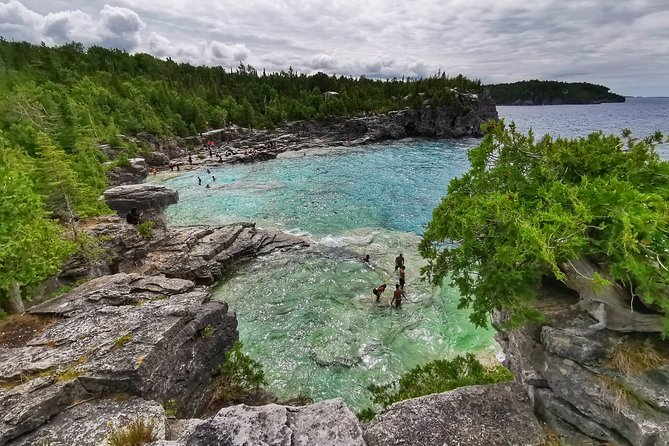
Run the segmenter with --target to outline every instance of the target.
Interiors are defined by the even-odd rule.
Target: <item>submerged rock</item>
[[[394,404],[384,413],[378,416],[365,428],[364,437],[368,446],[393,446],[397,445],[414,446],[436,445],[449,446],[465,445],[470,446],[541,446],[545,440],[544,432],[533,414],[529,399],[521,385],[513,383],[462,387],[453,391],[402,401]]]

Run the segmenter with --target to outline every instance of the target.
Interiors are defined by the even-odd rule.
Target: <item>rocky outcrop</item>
[[[143,156],[148,166],[154,167],[158,167],[165,166],[169,165],[170,161],[169,157],[165,153],[159,152],[150,152]]]
[[[125,394],[163,402],[174,398],[185,414],[199,413],[209,401],[208,384],[225,352],[237,340],[236,317],[229,312],[225,303],[213,301],[207,289],[198,287],[191,281],[136,274],[117,274],[92,280],[62,297],[33,307],[30,314],[51,321],[46,329],[38,333],[22,347],[0,348],[0,444],[35,430],[49,420],[81,401]],[[82,439],[77,444],[93,444]]]
[[[145,183],[143,184],[134,184],[119,186],[108,189],[102,194],[105,202],[109,208],[117,212],[120,217],[125,217],[130,210],[135,208],[144,213],[142,219],[145,221],[149,220],[154,221],[159,227],[166,227],[166,221],[164,212],[167,207],[178,202],[178,192],[161,185]]]
[[[334,399],[300,407],[283,406],[272,404],[259,407],[252,407],[241,405],[222,409],[213,418],[206,420],[191,420],[181,435],[175,441],[162,441],[151,443],[151,446],[198,446],[221,445],[235,446],[258,445],[289,446],[365,446],[362,436],[362,430],[355,416],[341,399]]]
[[[577,306],[570,307],[578,298],[570,294],[552,289],[541,297],[537,305],[546,316],[544,324],[498,333],[498,340],[506,352],[510,367],[519,382],[523,384],[534,405],[535,412],[550,424],[554,430],[577,445],[590,443],[594,439],[618,445],[657,446],[669,444],[669,351],[657,335],[625,334],[595,326],[595,320],[580,311]],[[497,313],[495,318],[500,327],[505,321],[505,314]],[[588,441],[578,442],[573,439],[585,437]]]
[[[464,387],[449,392],[430,395],[393,404],[386,412],[376,417],[365,429],[364,437],[368,446],[392,446],[396,445],[417,446],[432,445],[455,446],[463,445],[474,446],[541,446],[545,440],[544,432],[533,414],[529,399],[520,385],[512,383]]]
[[[296,121],[275,129],[251,129],[238,127],[233,125],[204,133],[200,136],[183,139],[187,144],[200,147],[191,151],[193,166],[213,166],[230,163],[254,162],[273,158],[282,152],[306,149],[327,149],[332,147],[369,144],[386,140],[413,137],[430,137],[453,138],[482,136],[481,123],[498,117],[494,102],[485,91],[476,94],[459,92],[452,90],[453,100],[449,105],[435,107],[428,105],[414,109],[408,108],[383,114],[348,118],[334,118],[324,121]],[[176,162],[191,169],[185,153]],[[216,143],[211,157],[205,142],[212,141]],[[203,155],[197,158],[196,153]]]
[[[142,236],[135,227],[116,217],[103,217],[90,224],[85,230],[94,239],[99,241],[102,254],[93,260],[80,255],[70,260],[59,277],[62,281],[71,282],[84,278],[94,277],[121,272],[141,272],[147,274],[161,274],[171,277],[188,279],[200,284],[211,284],[227,273],[231,272],[236,265],[256,257],[280,250],[296,249],[308,245],[308,240],[273,230],[260,230],[252,223],[241,223],[222,226],[196,226],[173,228],[156,231],[153,238],[147,239]]]
[[[147,401],[140,398],[120,395],[115,398],[94,400],[77,403],[56,416],[34,431],[10,443],[10,446],[29,446],[42,445],[46,446],[97,445],[102,445],[110,433],[125,429],[134,422],[141,420],[145,423],[153,426],[153,433],[156,440],[165,438],[167,430],[167,419],[163,407],[155,401]]]
[[[141,183],[147,178],[150,172],[149,167],[143,158],[134,158],[129,160],[130,164],[126,166],[119,166],[112,169],[107,172],[107,176],[110,186],[117,186]]]

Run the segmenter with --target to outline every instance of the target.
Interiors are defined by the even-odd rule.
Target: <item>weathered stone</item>
[[[208,420],[196,420],[189,425],[176,441],[153,442],[150,446],[203,446],[218,445],[235,446],[258,445],[287,446],[365,446],[362,436],[362,430],[355,416],[341,399],[335,399],[299,407],[282,406],[273,404],[256,407],[241,405],[221,409],[216,416]]]
[[[147,277],[137,274],[118,274],[93,280],[60,298],[32,307],[31,314],[62,317],[29,342],[24,348],[0,349],[0,358],[7,359],[0,368],[0,407],[0,444],[34,429],[79,400],[110,394],[125,393],[159,401],[176,400],[183,413],[197,413],[207,405],[211,396],[208,385],[226,351],[238,339],[235,314],[229,314],[226,304],[212,300],[206,289],[195,287],[191,281],[161,277]],[[19,358],[10,368],[12,354]]]
[[[169,165],[170,161],[168,156],[164,153],[160,152],[151,152],[144,155],[145,162],[150,166],[155,167],[165,166]]]
[[[153,425],[153,433],[156,440],[164,439],[166,431],[166,419],[164,410],[160,404],[138,398],[120,398],[116,399],[102,399],[76,404],[62,412],[34,431],[9,443],[10,446],[31,446],[35,445],[66,446],[74,445],[81,446],[100,446],[111,432],[121,430],[131,423],[137,420],[142,420]]]
[[[560,265],[566,276],[565,284],[570,288],[578,292],[581,298],[579,305],[581,309],[587,312],[599,322],[592,327],[599,329],[605,328],[616,331],[625,332],[663,332],[663,316],[660,312],[637,309],[631,312],[630,306],[631,296],[625,289],[621,287],[600,267],[585,259],[575,259]],[[608,280],[610,284],[602,285],[601,289],[597,289],[592,285],[596,275]]]
[[[541,445],[545,439],[543,430],[534,416],[527,396],[521,385],[511,383],[464,387],[446,393],[430,395],[393,404],[386,412],[378,416],[365,428],[364,437],[368,446],[392,446],[396,445],[415,446],[431,445],[506,446]]]
[[[607,332],[588,327],[577,327],[555,328],[548,326],[543,326],[541,333],[541,342],[548,351],[559,356],[570,359],[583,364],[595,364],[608,356],[615,345],[618,337]]]
[[[116,167],[108,171],[107,174],[110,186],[117,186],[141,183],[147,178],[150,172],[149,167],[143,158],[134,158],[129,160],[131,165]]]

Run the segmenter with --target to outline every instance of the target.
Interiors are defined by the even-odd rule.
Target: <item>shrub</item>
[[[206,326],[202,328],[200,333],[202,338],[208,338],[212,336],[214,332],[214,329],[212,325],[211,324],[207,324]]]
[[[166,416],[170,418],[176,417],[176,416],[178,412],[178,404],[176,400],[174,399],[170,399],[163,405],[165,412]]]
[[[151,221],[147,221],[137,225],[136,227],[141,236],[146,239],[151,239],[154,237],[155,233],[154,228],[155,230],[155,222]]]
[[[127,334],[116,339],[116,340],[112,348],[112,350],[116,350],[120,349],[126,344],[132,340],[132,335],[133,334],[129,333]]]
[[[248,394],[260,391],[262,386],[266,384],[266,381],[262,365],[242,352],[243,344],[241,341],[237,341],[231,350],[226,353],[224,361],[219,367],[220,374],[214,382],[214,398],[217,403],[221,404],[241,402]]]
[[[133,421],[123,428],[118,428],[113,430],[108,434],[107,443],[110,446],[141,446],[157,440],[154,430],[154,422],[140,418]]]
[[[477,360],[473,354],[469,353],[464,356],[458,356],[451,360],[436,360],[425,365],[416,367],[404,374],[399,380],[380,386],[372,384],[367,388],[372,394],[372,402],[384,409],[396,402],[435,393],[445,392],[462,386],[498,383],[513,379],[513,375],[504,367],[500,365],[489,367],[485,367]],[[358,416],[365,420],[371,419],[375,414],[372,408],[361,411]]]

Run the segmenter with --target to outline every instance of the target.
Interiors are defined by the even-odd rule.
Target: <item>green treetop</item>
[[[6,296],[0,303],[15,311],[21,311],[20,287],[38,283],[58,270],[63,260],[73,252],[73,243],[61,239],[61,226],[49,219],[41,196],[35,192],[33,183],[30,175],[33,170],[33,164],[31,158],[8,144],[0,132],[0,208],[0,298]]]
[[[632,139],[627,131],[622,138],[596,133],[577,139],[553,139],[547,136],[537,142],[531,132],[527,136],[517,133],[513,124],[508,129],[503,122],[489,124],[488,133],[480,145],[468,153],[472,168],[463,176],[451,181],[447,194],[435,210],[420,246],[421,253],[429,262],[424,272],[437,285],[448,275],[461,292],[460,306],[472,308],[471,319],[476,325],[485,326],[493,309],[502,308],[511,312],[518,321],[537,315],[529,304],[534,297],[543,276],[565,279],[560,266],[571,259],[585,258],[597,263],[621,286],[648,305],[669,313],[669,163],[660,160],[653,146],[663,138],[661,134],[642,140]],[[668,317],[664,326],[669,330]]]

